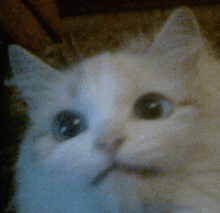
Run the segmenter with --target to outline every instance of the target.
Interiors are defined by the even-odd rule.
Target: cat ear
[[[198,46],[202,46],[202,41],[198,23],[196,18],[192,11],[189,8],[183,7],[182,8],[176,9],[170,16],[162,28],[156,36],[154,41],[151,47],[151,50],[153,53],[158,55],[167,53],[175,49],[184,47],[192,45]]]
[[[39,93],[42,93],[50,84],[55,78],[58,72],[57,72],[51,67],[45,63],[37,57],[32,54],[25,49],[19,46],[15,45],[11,45],[10,47],[9,45],[9,62],[12,69],[13,75],[13,77],[12,84],[17,86],[22,93],[22,95],[26,100],[34,97],[35,96],[39,96]]]

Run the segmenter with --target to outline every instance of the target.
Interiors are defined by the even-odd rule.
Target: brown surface
[[[197,5],[215,5],[219,4],[219,0],[79,0],[81,1],[73,0],[56,0],[61,16],[65,17],[70,16],[74,16],[81,15],[79,16],[89,15],[93,15],[99,13],[116,13],[124,11],[142,11],[143,9],[147,10],[151,10],[157,8],[166,9],[164,8],[176,7],[182,5],[196,6]]]
[[[47,46],[52,44],[52,41],[48,34],[41,28],[41,26],[36,18],[27,7],[23,4],[21,0],[1,0],[0,3],[0,20],[1,28],[5,29],[9,36],[16,41],[16,43],[21,45],[26,48],[35,52],[38,54],[42,52]]]
[[[71,35],[78,53],[85,57],[95,54],[104,50],[112,50],[118,47],[123,43],[128,40],[133,36],[137,36],[141,32],[142,32],[152,39],[154,33],[159,29],[163,22],[167,19],[169,14],[174,8],[171,8],[167,10],[157,9],[149,11],[130,12],[126,12],[114,14],[104,14],[92,16],[83,16],[72,18],[66,18],[63,23],[67,31],[66,33]],[[198,19],[203,35],[208,39],[215,49],[220,49],[220,4],[213,6],[201,6],[191,7],[195,13]]]

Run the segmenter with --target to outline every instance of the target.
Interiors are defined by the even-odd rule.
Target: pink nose
[[[123,144],[124,140],[124,138],[118,138],[114,139],[108,138],[110,139],[101,139],[97,140],[95,144],[95,148],[100,151],[101,151],[111,154],[115,152],[117,152],[117,151],[122,144]]]
[[[101,127],[100,132],[96,138],[94,145],[94,147],[97,151],[105,153],[105,154],[111,158],[114,158],[119,149],[125,141],[126,136],[125,135],[123,127],[123,126],[119,121],[118,123],[114,122],[107,121],[106,123],[105,121]]]

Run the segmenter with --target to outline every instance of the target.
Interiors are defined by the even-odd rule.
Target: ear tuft
[[[201,34],[199,29],[199,25],[196,18],[191,9],[190,9],[186,7],[183,7],[176,9],[170,16],[162,28],[156,36],[151,48],[152,53],[157,54],[164,54],[178,48],[180,48],[188,46],[200,46],[202,45],[202,41]]]

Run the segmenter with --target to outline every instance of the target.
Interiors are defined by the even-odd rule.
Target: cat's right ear
[[[17,45],[10,45],[8,50],[9,54],[9,61],[14,77],[21,75],[31,74],[32,75],[38,75],[43,71],[45,75],[45,70],[52,70],[52,68],[41,60],[36,56],[25,49]]]
[[[31,96],[39,96],[39,94],[43,89],[44,88],[49,86],[50,84],[56,77],[59,73],[55,71],[55,70],[40,59],[25,49],[17,45],[10,45],[9,48],[9,61],[12,71],[13,75],[13,79],[11,81],[11,85],[13,85],[17,86],[20,91],[21,91],[22,95],[26,100],[31,98]]]

